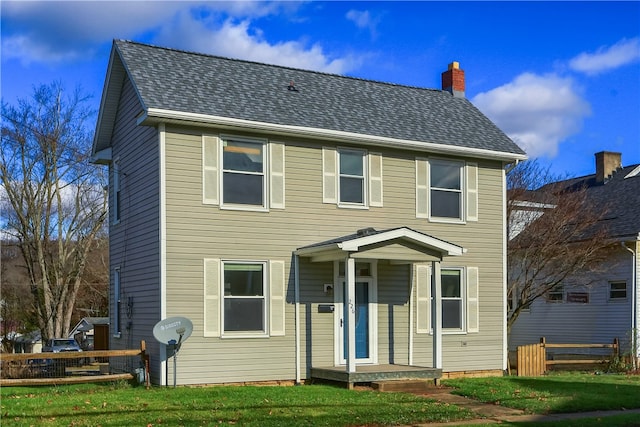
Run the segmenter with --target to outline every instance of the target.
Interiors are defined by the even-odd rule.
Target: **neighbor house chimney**
[[[621,167],[621,153],[615,152],[602,151],[595,154],[596,169],[596,173],[595,177],[597,183],[602,183],[612,175],[617,169]]]
[[[454,61],[448,65],[448,70],[442,73],[442,90],[448,91],[456,97],[465,97],[465,80],[464,71],[459,68],[459,63]]]

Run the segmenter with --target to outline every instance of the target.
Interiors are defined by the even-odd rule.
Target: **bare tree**
[[[536,161],[528,161],[520,164],[507,175],[508,202],[507,207],[508,229],[508,300],[509,304],[507,327],[508,333],[522,311],[528,309],[535,300],[544,297],[571,277],[580,276],[584,285],[589,285],[589,272],[593,272],[604,254],[603,250],[607,245],[605,221],[608,210],[590,198],[587,183],[582,179],[568,179],[554,176]]]
[[[89,98],[78,89],[68,95],[60,83],[53,83],[35,88],[31,98],[18,100],[16,107],[2,103],[2,116],[0,160],[0,184],[2,188],[2,206],[6,223],[2,224],[4,233],[19,247],[23,259],[34,304],[35,318],[44,339],[68,335],[76,299],[85,273],[87,259],[97,236],[104,231],[107,204],[106,183],[102,170],[90,164],[91,141],[86,127],[93,114],[86,106]]]
[[[32,324],[33,314],[33,300],[28,283],[28,279],[20,251],[16,245],[9,242],[3,241],[0,245],[0,315],[2,342],[2,350],[6,352],[13,352],[14,338],[20,334],[32,331],[37,325]]]

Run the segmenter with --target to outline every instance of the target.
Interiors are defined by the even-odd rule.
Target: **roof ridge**
[[[320,71],[315,70],[268,63],[245,59],[228,57],[224,56],[193,51],[183,49],[173,48],[123,39],[115,39],[116,42],[121,42],[140,46],[150,48],[192,55],[248,64],[258,65],[282,69],[340,78],[389,86],[428,91],[435,92],[449,92],[439,89],[383,81],[339,74]]]

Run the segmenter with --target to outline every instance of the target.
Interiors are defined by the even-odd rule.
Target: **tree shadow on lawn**
[[[640,382],[636,385],[602,381],[580,381],[562,380],[546,377],[542,378],[514,378],[509,381],[516,386],[511,397],[504,396],[494,403],[535,413],[557,413],[580,412],[600,410],[616,410],[640,408]]]

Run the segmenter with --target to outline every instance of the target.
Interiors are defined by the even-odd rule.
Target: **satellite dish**
[[[191,321],[184,317],[172,317],[160,321],[153,327],[153,334],[156,340],[173,348],[173,368],[174,366],[173,384],[174,388],[176,387],[177,369],[177,354],[181,346],[182,342],[189,338],[193,330],[193,326]],[[168,377],[168,366],[165,366],[166,371],[165,375]]]
[[[172,317],[159,321],[153,328],[153,334],[156,340],[167,345],[179,345],[188,338],[192,334],[193,328],[192,322],[188,319],[184,317]]]

